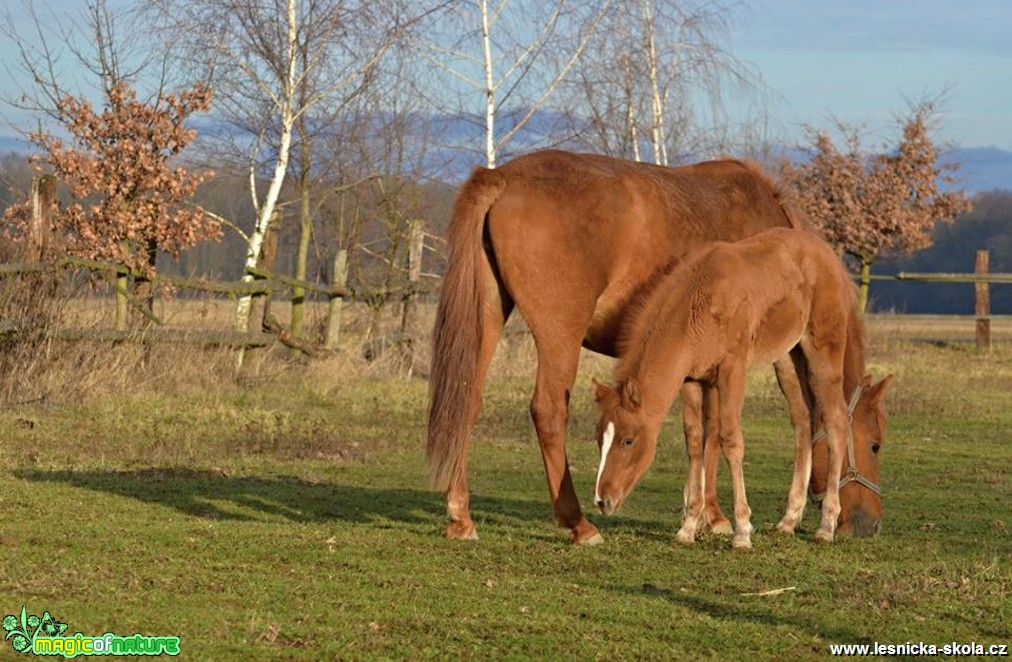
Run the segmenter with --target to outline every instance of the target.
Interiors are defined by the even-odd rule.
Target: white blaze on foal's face
[[[600,463],[595,486],[595,504],[601,503],[600,490],[600,480],[603,473],[610,449],[614,440],[615,432],[615,427],[613,422],[609,422],[602,436],[601,453]]]

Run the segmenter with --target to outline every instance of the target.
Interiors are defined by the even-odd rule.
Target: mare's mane
[[[668,290],[672,293],[676,287],[684,297],[688,284],[687,279],[692,279],[694,272],[688,264],[699,261],[710,249],[705,246],[678,260],[669,262],[655,272],[630,305],[629,321],[621,329],[617,344],[620,359],[616,368],[616,379],[621,384],[640,367],[634,358],[643,358],[637,346],[658,331],[658,327],[663,321],[656,311],[664,304],[662,298],[653,296],[662,285],[673,285]],[[796,196],[793,190],[783,182],[773,178],[758,164],[752,161],[729,158],[715,163],[740,167],[762,187],[767,188],[782,210],[791,228],[818,234],[795,203]],[[683,282],[672,282],[672,274],[677,271],[683,277]],[[861,362],[863,367],[863,349],[861,350]]]

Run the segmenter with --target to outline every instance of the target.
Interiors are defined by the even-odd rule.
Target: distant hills
[[[957,173],[961,186],[971,193],[995,190],[1012,190],[1012,151],[994,147],[958,147],[952,149],[942,157],[942,161],[960,163],[961,167]],[[28,152],[29,145],[21,138],[8,135],[0,135],[0,154]],[[463,159],[459,173],[460,179],[464,179],[474,164],[472,160]],[[790,158],[799,160],[804,158],[802,150],[787,148],[782,152]],[[456,158],[444,154],[444,159],[460,160],[460,152],[452,149],[456,154]],[[450,118],[445,120],[451,124],[462,123],[461,118]],[[470,126],[470,133],[474,133],[474,127]],[[461,136],[451,136],[459,139]]]
[[[956,148],[946,154],[941,160],[963,164],[957,174],[966,189],[972,193],[994,190],[1012,190],[1012,152],[994,147],[978,147],[974,148]]]

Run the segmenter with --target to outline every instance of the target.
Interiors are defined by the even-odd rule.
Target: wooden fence
[[[115,328],[100,330],[69,329],[60,331],[59,336],[68,340],[97,339],[116,341],[169,342],[193,342],[242,348],[265,346],[275,338],[288,346],[311,355],[336,348],[340,331],[343,302],[352,294],[347,287],[347,252],[341,249],[335,256],[332,282],[326,286],[258,269],[249,269],[248,274],[253,280],[221,281],[156,275],[150,280],[177,288],[235,296],[250,295],[260,299],[259,319],[252,319],[253,332],[206,331],[192,332],[157,328],[163,322],[128,292],[128,278],[140,276],[118,265],[69,256],[46,261],[51,221],[48,215],[56,189],[56,179],[45,175],[34,180],[31,194],[32,210],[23,262],[0,265],[0,278],[68,269],[85,269],[103,276],[112,284],[117,299]],[[920,273],[902,272],[894,276],[872,275],[870,280],[895,280],[917,282],[973,283],[975,287],[975,321],[977,347],[987,350],[991,345],[990,285],[995,284],[1012,284],[1012,274],[989,272],[989,251],[981,250],[976,253],[975,273]],[[316,346],[288,333],[269,312],[266,302],[271,293],[292,289],[299,299],[307,292],[322,294],[329,300],[323,342]],[[424,232],[421,222],[413,222],[410,229],[407,285],[400,292],[356,293],[360,296],[400,297],[402,302],[401,332],[409,327],[416,312],[416,299],[421,290],[420,283]],[[131,307],[151,323],[144,331],[128,329],[127,310]],[[17,321],[0,320],[0,333],[16,331]]]
[[[994,284],[1012,284],[1012,273],[990,273],[990,254],[988,250],[977,250],[974,273],[947,273],[901,272],[893,276],[885,275],[872,275],[871,280],[893,280],[913,282],[952,283],[972,283],[975,287],[974,319],[976,330],[975,335],[977,348],[988,351],[991,347],[991,325],[990,286]]]
[[[104,278],[116,293],[115,327],[104,329],[59,329],[57,337],[68,340],[96,340],[145,342],[184,342],[235,347],[241,349],[267,346],[275,339],[292,348],[311,355],[336,349],[341,328],[343,303],[351,296],[401,300],[401,335],[414,325],[417,298],[422,292],[421,279],[422,252],[424,248],[424,225],[419,221],[412,222],[410,229],[407,280],[404,286],[395,290],[352,292],[347,285],[347,250],[337,250],[334,261],[332,283],[320,284],[270,272],[264,269],[247,269],[247,280],[227,281],[159,275],[147,278],[152,285],[165,285],[177,289],[228,295],[232,297],[251,295],[254,300],[249,332],[204,330],[195,331],[161,328],[163,321],[147,306],[129,291],[129,278],[145,277],[120,265],[72,256],[47,258],[51,224],[50,211],[56,190],[56,179],[45,175],[32,182],[31,213],[21,262],[0,264],[0,279],[51,274],[55,277],[63,272],[85,270]],[[322,341],[318,345],[288,333],[270,312],[269,301],[272,293],[293,290],[293,300],[302,300],[307,292],[319,294],[327,298],[327,314]],[[0,320],[0,335],[24,331],[22,320]],[[147,319],[142,328],[128,328],[128,312],[132,310]]]

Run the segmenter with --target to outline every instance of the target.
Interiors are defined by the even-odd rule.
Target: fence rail
[[[0,279],[35,274],[58,273],[71,269],[83,269],[107,275],[110,285],[115,292],[117,313],[115,328],[99,329],[60,328],[54,335],[61,340],[76,341],[88,340],[97,341],[153,343],[192,343],[210,346],[226,346],[238,348],[253,348],[266,346],[276,339],[307,353],[313,353],[309,345],[287,335],[284,330],[268,313],[260,325],[267,333],[257,331],[249,332],[158,328],[164,322],[139,302],[126,288],[120,279],[126,276],[138,276],[120,265],[71,256],[66,256],[43,262],[21,262],[0,264]],[[305,291],[325,294],[329,300],[328,314],[333,316],[335,311],[352,293],[343,285],[323,285],[258,270],[251,270],[252,281],[226,281],[158,275],[149,278],[151,283],[213,294],[261,296],[300,287]],[[143,329],[127,329],[123,312],[127,303],[154,325]],[[33,326],[6,319],[0,326],[0,335],[23,333]],[[334,336],[325,338],[325,345],[336,347],[340,324],[327,324],[327,332]]]
[[[310,354],[336,349],[341,325],[341,314],[344,300],[352,296],[385,302],[396,299],[403,305],[401,335],[405,337],[407,327],[413,324],[415,301],[424,291],[421,282],[421,264],[424,247],[424,223],[418,219],[411,223],[406,283],[400,287],[368,292],[353,292],[347,286],[347,250],[337,250],[334,260],[333,283],[321,284],[275,273],[268,269],[248,268],[245,278],[237,281],[226,281],[159,275],[149,276],[129,270],[121,265],[70,256],[48,258],[57,180],[49,175],[34,178],[30,199],[31,210],[21,262],[0,264],[0,279],[76,269],[85,269],[103,276],[116,294],[116,321],[114,329],[60,329],[56,335],[69,340],[100,339],[118,342],[190,342],[233,346],[242,349],[267,345],[273,337],[291,348]],[[128,290],[130,277],[153,284],[236,297],[252,295],[254,299],[252,327],[267,332],[209,331],[183,331],[161,328],[162,322],[151,309],[150,298],[142,301]],[[325,295],[329,303],[323,339],[320,348],[284,329],[270,313],[269,305],[271,293],[292,290],[292,326],[295,331],[297,306],[300,327],[304,296],[310,292]],[[0,335],[16,334],[38,326],[30,320],[1,320]],[[147,320],[147,329],[127,329],[127,312],[131,308]],[[277,232],[272,232],[265,243],[261,265],[273,265],[273,253],[268,255],[268,247],[276,248]]]
[[[977,348],[988,351],[991,346],[991,320],[995,318],[990,313],[990,285],[1012,284],[1012,273],[990,273],[990,253],[986,250],[977,250],[975,260],[975,269],[973,273],[952,273],[900,272],[895,275],[872,275],[869,280],[895,280],[913,282],[956,283],[974,284],[974,314],[972,318],[975,322]],[[951,319],[958,316],[947,316]]]

